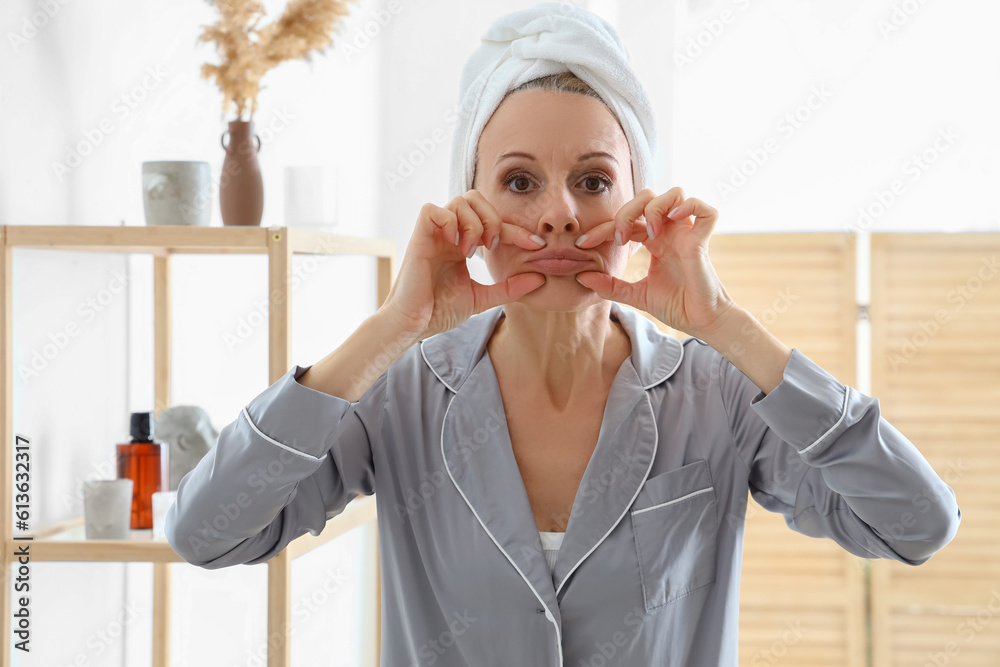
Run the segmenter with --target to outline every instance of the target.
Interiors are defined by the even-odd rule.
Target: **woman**
[[[450,203],[423,206],[389,298],[336,351],[310,367],[297,366],[257,397],[223,430],[218,444],[180,484],[167,520],[167,539],[184,560],[207,569],[267,561],[303,532],[316,534],[356,496],[377,493],[383,591],[382,665],[736,665],[740,562],[747,493],[805,535],[830,538],[855,555],[921,564],[953,538],[961,516],[953,493],[910,442],[880,416],[878,401],[842,384],[796,349],[787,348],[729,296],[709,262],[708,245],[718,212],[676,187],[658,195],[648,188],[652,124],[638,85],[610,87],[601,74],[628,71],[614,31],[591,13],[560,3],[545,4],[498,19],[463,74],[463,89],[473,102],[457,128]],[[605,68],[579,65],[571,33],[606,39]],[[649,276],[634,285],[620,280],[627,260],[641,243],[652,255]],[[890,530],[922,489],[937,501],[903,531]],[[496,285],[472,282],[465,262],[479,247]],[[645,311],[691,336],[680,343],[619,302]],[[604,95],[572,73],[517,66],[572,62]],[[531,57],[559,39],[565,61]],[[241,508],[220,522],[219,507]]]

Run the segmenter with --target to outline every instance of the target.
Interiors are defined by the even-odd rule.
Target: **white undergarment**
[[[539,533],[545,556],[550,571],[553,569],[557,554],[563,540],[565,532],[549,532],[539,531]]]

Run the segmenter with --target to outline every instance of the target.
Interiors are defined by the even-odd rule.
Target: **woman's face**
[[[595,226],[613,219],[620,208],[634,197],[629,146],[624,133],[613,113],[599,100],[580,94],[534,89],[512,94],[498,107],[480,135],[474,187],[496,208],[505,222],[522,226],[548,242],[536,252],[511,244],[499,244],[494,252],[483,248],[484,260],[493,279],[498,283],[520,272],[543,272],[547,282],[517,301],[550,310],[574,310],[603,300],[575,280],[576,273],[549,273],[527,262],[535,255],[553,249],[575,248],[575,240]],[[580,270],[603,271],[620,278],[630,257],[640,245],[634,241],[618,247],[612,240],[584,250],[593,260],[593,265]],[[598,152],[608,154],[591,156],[580,160],[581,156]]]

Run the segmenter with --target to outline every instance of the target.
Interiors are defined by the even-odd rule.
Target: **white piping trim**
[[[313,456],[290,447],[277,441],[263,433],[253,422],[250,417],[246,405],[241,412],[249,424],[258,435],[265,440],[279,447],[312,461],[320,462],[326,458],[327,454],[320,458]]]
[[[546,617],[554,626],[556,630],[559,665],[563,666],[563,656],[561,642],[561,630],[548,606],[523,572],[509,556],[486,526],[465,494],[455,480],[448,465],[444,452],[444,428],[447,421],[447,415],[456,397],[454,395],[449,402],[442,420],[442,427],[440,441],[442,460],[452,482],[486,532],[499,549],[511,563],[520,575],[529,586],[536,597],[546,610]]]
[[[695,491],[678,498],[650,507],[637,510],[631,512],[632,516],[645,512],[672,504],[699,494],[713,491],[712,487],[705,488]]]
[[[644,387],[644,389],[649,389],[661,383],[665,380],[673,375],[679,367],[684,357],[685,349],[682,341],[677,341],[679,345],[679,353],[677,361],[672,369],[667,372],[657,380]],[[654,417],[655,419],[655,412]]]
[[[662,336],[671,340],[664,343],[654,343],[668,345],[676,343],[679,354],[675,365],[658,378],[643,386],[644,391],[660,384],[673,375],[679,367],[683,359],[685,351],[684,341],[679,341],[660,330],[651,322],[645,316],[623,306],[616,301],[612,301],[611,311],[626,330],[630,339],[641,339],[641,328],[648,323]],[[647,320],[641,325],[636,325],[632,320],[627,327],[625,320],[631,317],[634,320]],[[631,311],[623,317],[619,316],[627,310]],[[635,369],[637,376],[639,369]],[[640,383],[643,379],[639,377]]]
[[[850,396],[851,390],[850,386],[845,385],[845,392],[844,403],[841,415],[837,422],[814,442],[800,451],[799,454],[804,454],[814,447],[825,438],[841,424],[846,417],[847,407]]]
[[[648,391],[643,391],[652,416],[652,422],[654,426],[654,447],[652,456],[642,481],[636,491],[626,508],[612,526],[605,534],[567,573],[560,582],[556,592],[557,597],[565,583],[572,574],[593,551],[605,541],[608,536],[618,524],[632,505],[645,483],[650,471],[655,463],[655,458],[658,446],[658,428],[656,425],[655,413],[652,407]]]
[[[425,363],[434,375],[450,390],[454,393],[457,393],[457,390],[447,383],[436,370],[433,365],[428,359],[423,349],[424,345],[424,339],[418,342],[421,355]]]

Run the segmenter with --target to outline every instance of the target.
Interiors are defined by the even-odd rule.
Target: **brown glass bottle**
[[[154,417],[152,412],[132,412],[131,416],[130,431],[130,442],[116,445],[117,478],[129,478],[133,480],[133,493],[130,529],[152,529],[153,523],[152,494],[156,492],[168,490],[169,478],[169,450],[167,444],[155,440],[153,436]]]

